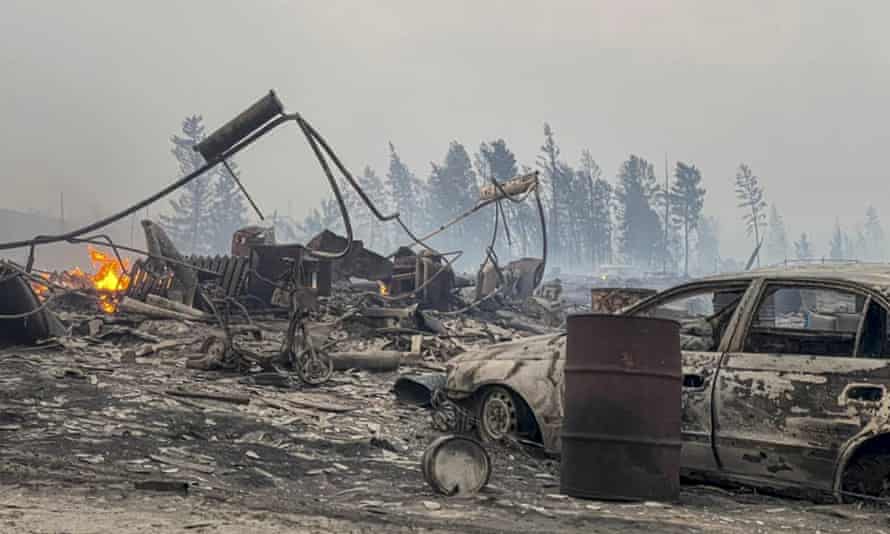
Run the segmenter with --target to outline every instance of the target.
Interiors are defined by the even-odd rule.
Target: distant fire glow
[[[378,280],[379,292],[381,296],[385,296],[389,295],[389,289],[387,285],[383,282]]]

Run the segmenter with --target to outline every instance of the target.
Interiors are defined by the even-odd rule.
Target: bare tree
[[[759,183],[759,179],[746,164],[740,164],[735,180],[735,186],[736,195],[739,201],[738,207],[744,209],[743,219],[749,236],[753,235],[755,239],[755,248],[761,244],[760,234],[761,227],[765,224],[766,213],[766,203],[763,197],[763,189]],[[758,253],[756,262],[760,267],[760,257]]]

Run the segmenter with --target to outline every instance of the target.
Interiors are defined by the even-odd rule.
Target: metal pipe
[[[220,160],[222,155],[239,142],[271,120],[278,116],[283,114],[283,106],[274,91],[271,91],[237,116],[216,130],[194,147],[208,162]]]

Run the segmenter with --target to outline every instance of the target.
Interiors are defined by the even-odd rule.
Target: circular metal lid
[[[460,436],[444,436],[435,440],[428,448],[424,455],[422,468],[426,479],[437,492],[447,495],[470,495],[478,492],[487,484],[491,471],[490,459],[486,451],[479,443],[472,439]]]

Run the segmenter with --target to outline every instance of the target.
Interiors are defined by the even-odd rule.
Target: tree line
[[[702,219],[705,191],[700,170],[692,163],[678,162],[665,182],[656,179],[653,163],[633,154],[619,168],[615,185],[611,184],[589,150],[582,151],[576,165],[570,164],[563,155],[551,125],[544,124],[543,141],[533,166],[521,164],[503,139],[482,142],[473,154],[460,142],[452,140],[441,162],[432,162],[425,180],[406,165],[393,144],[389,144],[389,167],[383,177],[367,166],[357,180],[372,200],[387,211],[398,211],[415,233],[429,232],[477,204],[480,189],[494,180],[503,181],[536,169],[540,171],[550,265],[587,273],[606,263],[629,263],[647,270],[689,270],[693,264],[709,270],[719,255],[715,221]],[[542,247],[539,216],[533,203],[506,204],[494,250],[498,257],[538,256]],[[481,263],[495,229],[494,208],[477,214],[433,239],[432,244],[440,250],[463,250],[468,263]],[[394,225],[378,223],[353,191],[347,190],[346,200],[355,219],[356,235],[374,250],[388,251],[411,241]],[[334,199],[328,197],[302,221],[288,221],[293,233],[310,235],[324,228],[342,230]]]
[[[601,265],[617,263],[632,265],[640,270],[703,274],[745,268],[742,263],[721,257],[718,218],[704,215],[706,194],[700,169],[690,162],[675,162],[669,171],[666,160],[659,179],[652,162],[632,153],[619,167],[613,181],[608,180],[590,150],[582,150],[575,165],[565,159],[552,126],[544,123],[542,143],[533,165],[522,164],[503,138],[483,142],[472,152],[457,140],[450,143],[441,161],[433,162],[423,178],[410,168],[390,141],[388,167],[382,175],[368,165],[355,178],[366,193],[382,212],[398,211],[409,228],[417,235],[433,231],[478,203],[480,189],[495,180],[501,182],[536,169],[540,171],[550,265],[576,272],[593,272]],[[829,258],[883,260],[885,237],[876,210],[869,207],[862,222],[849,231],[838,224],[825,253],[820,255],[806,232],[792,241],[775,204],[768,205],[761,179],[744,163],[738,166],[734,181],[740,217],[752,240],[752,250],[758,249],[757,262],[775,263],[793,259]],[[237,185],[224,167],[220,166],[188,184],[170,204],[170,214],[161,215],[161,221],[176,244],[189,254],[228,253],[232,233],[248,223],[247,207]],[[481,211],[433,238],[430,244],[442,251],[463,250],[462,267],[468,270],[482,262],[497,230],[492,253],[499,258],[539,256],[542,246],[539,216],[533,201],[516,204],[505,201],[498,221],[493,207]],[[412,242],[395,223],[380,223],[345,181],[341,186],[356,236],[369,248],[386,254]],[[324,229],[344,232],[338,208],[332,193],[300,220],[273,212],[268,218],[281,242],[304,242]],[[183,176],[201,166],[204,160],[192,148],[205,137],[200,115],[185,118],[180,133],[170,139]]]
[[[770,205],[768,231],[765,254],[770,263],[780,263],[790,260],[851,260],[873,262],[882,262],[886,260],[886,237],[876,209],[871,205],[867,208],[861,220],[851,228],[841,227],[839,220],[835,219],[832,235],[827,245],[821,249],[813,243],[811,235],[802,231],[794,240],[790,238],[783,219],[775,205]]]

